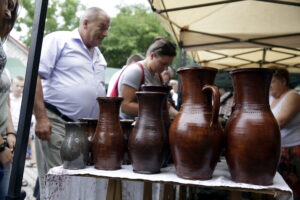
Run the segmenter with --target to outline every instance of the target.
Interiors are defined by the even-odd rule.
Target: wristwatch
[[[6,147],[6,143],[4,141],[1,145],[0,143],[0,152],[3,152],[4,151]]]

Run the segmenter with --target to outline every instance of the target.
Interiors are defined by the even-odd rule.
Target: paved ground
[[[32,168],[26,167],[27,164],[29,164],[29,160],[26,160],[25,167],[23,178],[23,180],[29,181],[28,182],[28,186],[24,187],[22,187],[23,191],[24,189],[26,193],[26,200],[35,200],[34,196],[33,198],[33,193],[36,180],[37,176],[37,168]]]

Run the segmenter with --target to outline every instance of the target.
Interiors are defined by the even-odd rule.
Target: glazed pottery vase
[[[168,138],[168,133],[170,125],[170,118],[168,108],[168,98],[167,98],[166,97],[162,105],[162,109],[163,121],[166,135],[167,141],[166,139],[166,144],[164,148],[163,159],[163,167],[167,166],[167,164],[171,162],[171,154],[169,146]],[[162,85],[148,84],[146,85],[142,85],[141,87],[142,91],[143,91],[162,92],[166,94],[167,96],[168,97],[169,93],[172,87],[167,85]]]
[[[129,149],[132,161],[133,170],[138,173],[143,173],[148,174],[159,173],[161,167],[163,163],[163,153],[164,147],[166,143],[166,135],[164,132],[164,127],[162,115],[162,105],[166,98],[166,94],[161,92],[152,92],[142,91],[136,93],[138,100],[139,105],[138,118],[135,125],[129,138]]]
[[[180,67],[177,71],[182,81],[182,104],[179,112],[172,123],[169,132],[169,141],[176,170],[176,174],[180,177],[185,179],[202,180],[210,179],[220,156],[222,150],[224,135],[221,125],[218,121],[218,117],[220,100],[220,94],[218,88],[213,85],[217,70],[217,69],[206,67],[193,66],[189,67]]]
[[[85,133],[88,139],[89,143],[89,154],[87,164],[89,166],[95,165],[94,164],[92,160],[92,139],[95,133],[96,127],[97,127],[98,119],[90,118],[82,118],[78,121],[85,122],[87,123],[83,124],[85,131]]]
[[[99,104],[100,110],[98,122],[96,130],[92,142],[92,152],[95,168],[103,170],[115,170],[121,168],[122,161],[124,148],[124,142],[123,135],[119,119],[119,113],[120,105],[123,99],[119,97],[98,97],[97,100]]]
[[[238,69],[231,72],[231,76],[233,81],[234,93],[234,99],[235,105],[234,110],[226,126],[225,132],[226,134],[226,158],[231,175],[233,180],[237,182],[247,183],[259,185],[271,185],[277,168],[280,156],[280,131],[277,123],[271,111],[269,104],[269,89],[272,76],[272,70],[263,68],[246,68],[244,69]]]
[[[66,135],[62,144],[60,152],[63,165],[64,169],[82,169],[86,167],[86,165],[88,158],[89,144],[88,139],[85,134],[84,126],[85,122],[69,122],[65,124],[66,134]]]
[[[124,149],[123,164],[127,165],[131,164],[131,158],[129,153],[128,146],[129,137],[131,133],[134,126],[132,125],[134,121],[135,120],[127,119],[121,119],[120,121],[123,133],[124,141]]]

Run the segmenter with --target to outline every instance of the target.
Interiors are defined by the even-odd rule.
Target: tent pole
[[[186,52],[181,46],[180,48],[180,57],[179,55],[180,59],[180,63],[179,61],[180,64],[180,68],[181,67],[186,65]]]
[[[179,67],[185,66],[186,64],[186,51],[182,48],[181,44],[179,44],[180,50],[179,62],[180,66]],[[182,83],[180,78],[178,78],[178,104],[177,109],[180,109],[182,102]]]
[[[263,68],[263,64],[265,64],[266,53],[267,49],[265,48],[264,47],[263,52],[262,59],[259,63],[260,66],[258,67]]]
[[[23,176],[27,146],[31,121],[37,79],[40,57],[44,30],[47,8],[48,4],[48,0],[36,0],[36,5],[32,33],[32,38],[29,50],[26,72],[24,88],[21,107],[19,122],[18,126],[17,135],[16,147],[14,151],[14,155],[10,179],[9,186],[8,195],[6,196],[6,200],[25,199],[21,195],[21,188]]]

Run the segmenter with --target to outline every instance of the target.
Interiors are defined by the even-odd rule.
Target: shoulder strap
[[[120,73],[114,85],[110,94],[109,93],[109,97],[118,97],[118,83],[121,76],[124,71],[128,66],[128,65],[124,67]]]
[[[144,68],[142,64],[137,62],[136,64],[139,66],[142,72],[140,86],[143,84],[144,84],[145,80],[144,72]]]
[[[114,85],[110,94],[108,95],[111,97],[118,97],[118,86],[119,80],[122,74],[128,66],[131,66],[129,65],[128,65],[124,67],[120,73]],[[142,65],[143,64],[141,64],[137,62],[138,63],[133,63],[136,64],[141,68],[142,72],[141,81],[140,85],[144,84],[145,79],[144,74],[144,69]]]

